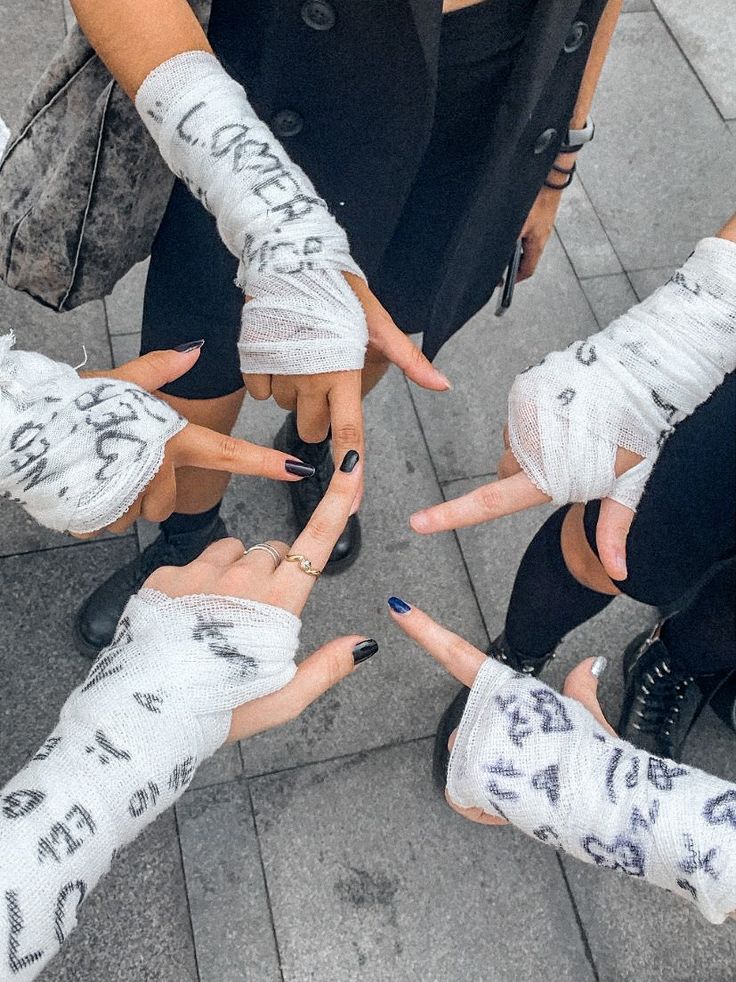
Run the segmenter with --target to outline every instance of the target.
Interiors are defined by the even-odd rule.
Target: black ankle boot
[[[78,649],[85,656],[93,658],[110,643],[120,617],[130,597],[140,589],[147,578],[160,566],[183,566],[197,558],[205,548],[213,542],[227,537],[227,530],[221,518],[217,517],[205,527],[195,531],[171,534],[161,531],[157,538],[136,558],[117,571],[97,588],[87,599],[79,610],[74,623],[74,633]]]
[[[433,778],[439,790],[444,793],[450,756],[447,744],[451,734],[458,727],[466,706],[470,691],[469,687],[462,687],[445,711],[441,719],[435,738],[433,754]],[[513,649],[502,632],[500,636],[491,642],[486,652],[487,656],[502,662],[522,674],[537,676],[555,655],[555,650],[538,658],[532,659]]]
[[[297,530],[302,530],[309,520],[328,487],[334,471],[329,437],[320,443],[305,443],[298,435],[293,414],[289,414],[275,437],[273,444],[275,449],[295,457],[315,467],[315,475],[311,478],[288,485]],[[358,518],[355,514],[349,520],[334,548],[324,570],[327,574],[340,572],[352,564],[358,556],[361,543],[361,531]]]
[[[679,761],[686,738],[703,709],[732,676],[732,672],[693,676],[683,673],[673,661],[660,634],[662,621],[650,632],[645,632],[634,639],[624,652],[624,676],[625,690],[618,731],[622,738],[655,755]]]

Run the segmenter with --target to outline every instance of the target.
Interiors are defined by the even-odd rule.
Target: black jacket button
[[[553,141],[558,135],[557,130],[553,128],[548,128],[539,135],[535,143],[533,150],[535,155],[539,155],[545,152],[549,148]]]
[[[291,137],[300,133],[304,125],[304,120],[295,110],[284,109],[275,113],[271,121],[272,130],[277,137]]]
[[[334,26],[336,19],[335,11],[331,5],[325,0],[308,0],[302,5],[301,12],[302,19],[307,26],[318,31],[325,31],[329,30]]]
[[[589,29],[588,24],[582,21],[575,21],[572,25],[563,45],[563,51],[566,53],[573,53],[582,45],[588,33]]]

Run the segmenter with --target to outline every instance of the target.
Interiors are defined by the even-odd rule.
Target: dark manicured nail
[[[396,614],[405,614],[411,611],[411,606],[401,599],[394,596],[388,597],[388,605]]]
[[[312,477],[315,473],[315,467],[309,465],[297,460],[287,460],[284,465],[287,473],[303,477]]]
[[[180,353],[187,353],[197,349],[201,349],[205,343],[205,339],[198,339],[200,340],[186,342],[175,347],[174,350]]]
[[[367,639],[357,644],[352,651],[354,662],[357,665],[376,654],[379,649],[378,643],[372,639]]]
[[[345,456],[340,467],[340,470],[345,473],[351,473],[361,458],[359,454],[356,450],[349,450]]]

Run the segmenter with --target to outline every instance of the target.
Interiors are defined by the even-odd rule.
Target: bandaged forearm
[[[692,413],[736,367],[736,243],[718,238],[703,239],[682,268],[661,288],[596,335],[547,356],[541,363],[517,377],[509,395],[508,431],[512,451],[529,478],[556,502],[585,501],[609,496],[635,509],[660,448],[677,423]],[[618,446],[642,455],[644,461],[617,482],[613,468]]]
[[[187,52],[162,63],[146,78],[136,96],[136,106],[169,167],[215,217],[223,243],[240,260],[237,281],[250,300],[244,307],[240,349],[242,371],[254,373],[309,374],[363,368],[368,333],[362,306],[342,275],[343,271],[363,275],[351,257],[347,238],[305,173],[293,162],[267,126],[257,117],[242,87],[226,73],[214,56],[203,52]]]
[[[710,922],[721,923],[736,907],[736,787],[699,770],[654,757],[606,733],[578,701],[561,696],[542,683],[489,659],[476,677],[450,758],[447,786],[451,798],[462,807],[477,807],[511,822],[527,834],[588,863],[642,878],[689,900]]]
[[[162,465],[166,442],[186,425],[186,420],[167,405],[135,384],[116,379],[82,378],[70,366],[36,353],[12,350],[13,334],[0,337],[0,494],[19,501],[33,518],[44,526],[61,531],[87,533],[101,530],[121,517],[152,480]]]
[[[122,848],[183,794],[199,765],[227,739],[234,707],[278,690],[293,679],[301,620],[287,611],[254,601],[200,595],[174,599],[145,588],[128,603],[111,646],[101,653],[88,676],[63,707],[57,727],[29,763],[0,793],[0,978],[24,981],[35,978],[76,925],[78,908]]]

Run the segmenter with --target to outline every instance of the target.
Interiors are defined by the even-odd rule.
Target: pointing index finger
[[[534,485],[524,473],[520,472],[510,477],[483,485],[464,495],[413,514],[410,519],[411,526],[417,533],[426,534],[471,526],[496,519],[548,502],[550,498]]]
[[[300,480],[313,474],[313,468],[281,452],[223,434],[198,425],[190,423],[167,443],[172,460],[177,467],[187,466],[246,475],[255,475],[277,480],[289,481]]]

